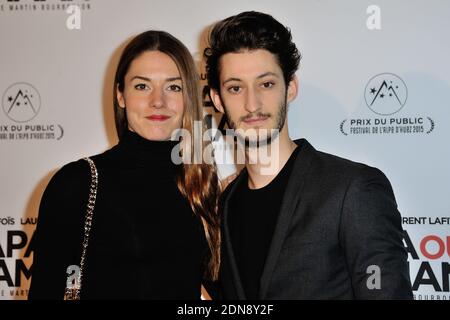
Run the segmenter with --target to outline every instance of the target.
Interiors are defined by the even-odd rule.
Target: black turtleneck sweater
[[[205,258],[208,250],[201,222],[193,213],[187,200],[180,193],[176,184],[176,177],[182,168],[171,161],[171,150],[178,142],[166,141],[150,141],[128,131],[118,145],[102,154],[92,157],[98,169],[98,192],[95,207],[81,295],[81,299],[199,299]],[[90,172],[88,163],[84,159],[66,165],[54,175],[45,191],[41,202],[36,233],[33,241],[34,253],[30,299],[63,299],[67,276],[66,270],[69,265],[80,265],[84,220],[89,192]]]

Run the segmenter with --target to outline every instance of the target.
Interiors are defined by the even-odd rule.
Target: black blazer
[[[407,259],[407,254],[402,241],[403,234],[401,220],[390,183],[381,171],[371,167],[317,151],[304,139],[295,141],[301,149],[296,159],[284,196],[260,282],[259,299],[412,299],[412,294]],[[228,210],[228,202],[239,183],[247,183],[248,174],[245,169],[228,187],[222,195],[220,207],[222,218],[222,261],[219,283],[222,299],[246,299],[234,255],[228,221],[229,216],[234,213]],[[378,272],[380,282],[375,281]]]

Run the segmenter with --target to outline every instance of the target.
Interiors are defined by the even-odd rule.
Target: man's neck
[[[259,147],[257,151],[258,157],[256,163],[251,162],[246,164],[246,168],[248,172],[248,185],[250,189],[258,189],[267,185],[277,176],[289,159],[292,153],[297,146],[289,137],[286,133],[281,135],[269,145],[263,147]],[[247,151],[247,155],[251,153],[251,151]]]

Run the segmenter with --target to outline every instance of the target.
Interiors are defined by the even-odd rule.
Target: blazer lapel
[[[293,214],[300,199],[302,193],[302,189],[305,184],[306,175],[309,170],[315,150],[305,139],[295,140],[295,142],[301,149],[298,154],[289,179],[280,210],[269,250],[267,256],[260,282],[260,290],[259,295],[260,299],[265,299],[269,284],[280,252]]]
[[[228,220],[229,222],[229,201],[236,189],[239,184],[245,182],[247,179],[247,172],[244,168],[243,171],[236,179],[235,183],[231,186],[231,188],[223,202],[223,229],[224,235],[222,238],[225,242],[226,252],[223,253],[228,257],[229,264],[233,277],[233,281],[236,291],[237,295],[237,299],[242,300],[246,300],[245,294],[237,265],[233,247],[232,244],[229,227]]]

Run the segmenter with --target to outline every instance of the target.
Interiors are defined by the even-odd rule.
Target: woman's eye
[[[232,86],[228,88],[228,91],[231,93],[239,93],[241,90],[242,89],[238,86]]]
[[[180,92],[182,91],[182,87],[178,85],[172,84],[174,85],[171,85],[168,87],[169,91]]]
[[[137,84],[136,86],[135,84],[135,89],[138,90],[144,90],[148,88],[146,84]]]

